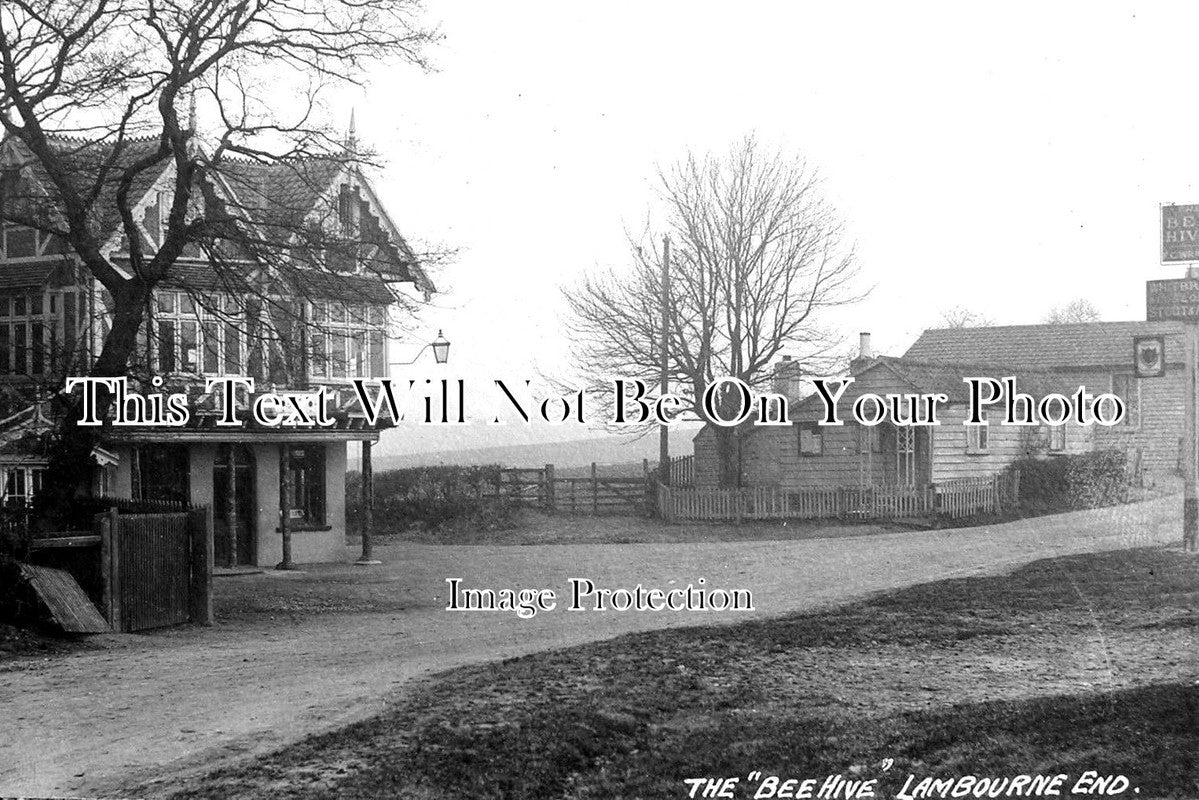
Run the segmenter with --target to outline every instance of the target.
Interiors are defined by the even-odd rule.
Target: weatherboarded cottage
[[[1007,326],[926,330],[904,355],[905,359],[942,363],[966,360],[996,364],[1014,364],[1026,369],[1051,373],[1061,385],[1085,385],[1092,394],[1111,392],[1123,398],[1128,412],[1122,425],[1095,428],[1092,446],[1096,449],[1116,448],[1126,452],[1134,464],[1139,464],[1150,481],[1162,476],[1177,474],[1180,464],[1184,408],[1184,340],[1182,323],[1129,321],[1047,325]],[[1165,375],[1155,378],[1136,378],[1133,369],[1133,339],[1142,336],[1163,336],[1165,341]]]
[[[860,354],[850,365],[854,380],[838,403],[845,425],[821,425],[825,407],[818,395],[791,399],[789,426],[744,425],[739,441],[740,485],[748,487],[768,486],[788,490],[811,488],[891,486],[925,487],[996,476],[1015,460],[1026,456],[1047,457],[1113,447],[1127,452],[1131,464],[1144,470],[1151,479],[1177,472],[1182,428],[1183,380],[1181,325],[1174,323],[1120,322],[926,330],[901,358],[873,356],[865,333]],[[1018,390],[1038,398],[1052,392],[1070,395],[1083,385],[1090,395],[1113,393],[1124,401],[1127,415],[1119,425],[1000,426],[993,409],[987,426],[965,425],[968,397],[965,377],[1015,377]],[[943,393],[950,399],[940,407],[939,425],[906,427],[885,422],[873,428],[856,423],[849,412],[855,399],[867,392],[876,394]],[[1166,372],[1163,377],[1138,379],[1133,374],[1133,336],[1163,335],[1166,343]],[[709,425],[695,436],[695,482],[701,486],[720,483],[714,432]]]

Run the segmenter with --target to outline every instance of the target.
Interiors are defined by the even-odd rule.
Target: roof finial
[[[352,108],[347,136],[345,142],[345,146],[348,152],[352,155],[356,155],[357,147],[356,122],[356,109]]]

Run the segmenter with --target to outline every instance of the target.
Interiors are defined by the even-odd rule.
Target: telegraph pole
[[[1185,454],[1184,477],[1183,532],[1184,551],[1191,552],[1199,551],[1199,491],[1197,487],[1197,473],[1199,469],[1199,446],[1197,442],[1196,415],[1197,410],[1196,393],[1196,360],[1199,356],[1199,321],[1189,320],[1184,323],[1185,333],[1185,388],[1184,450]],[[1199,267],[1189,265],[1186,276],[1190,280],[1199,279]]]
[[[660,388],[659,399],[669,392],[669,329],[670,325],[669,310],[669,280],[670,242],[669,235],[663,235],[663,255],[661,271],[661,306],[662,328],[660,356]],[[668,426],[660,423],[659,427],[660,451],[660,480],[665,485],[671,485]]]

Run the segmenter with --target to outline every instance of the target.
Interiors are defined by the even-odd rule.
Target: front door
[[[886,424],[881,433],[881,447],[886,481],[887,485],[906,486],[923,486],[930,482],[929,429],[922,427],[898,426]]]
[[[218,450],[213,472],[214,500],[214,564],[225,566],[254,565],[256,553],[254,521],[257,507],[254,498],[254,462],[252,452],[245,445],[221,445]]]

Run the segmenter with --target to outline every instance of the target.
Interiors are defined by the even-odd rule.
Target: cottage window
[[[987,419],[987,412],[983,411],[979,413],[983,424],[966,424],[966,447],[967,453],[984,453],[988,451],[989,441],[989,427],[986,423]]]
[[[324,513],[325,487],[325,448],[318,445],[289,446],[288,458],[289,462],[289,478],[285,504],[289,522],[304,525],[323,525],[325,521]]]
[[[858,425],[858,452],[862,454],[871,453],[877,453],[881,452],[881,440],[878,426],[874,426]]]
[[[1048,426],[1048,448],[1049,452],[1064,452],[1066,449],[1066,424],[1058,425]]]
[[[3,469],[4,476],[3,505],[7,507],[24,507],[30,505],[36,493],[40,491],[46,470],[38,467],[10,466]]]
[[[824,451],[823,433],[818,425],[814,423],[806,423],[799,426],[798,431],[799,452],[801,456],[822,456]]]
[[[1124,424],[1133,427],[1139,427],[1141,423],[1141,380],[1130,374],[1113,374],[1112,379],[1112,392],[1124,402],[1125,410]]]

